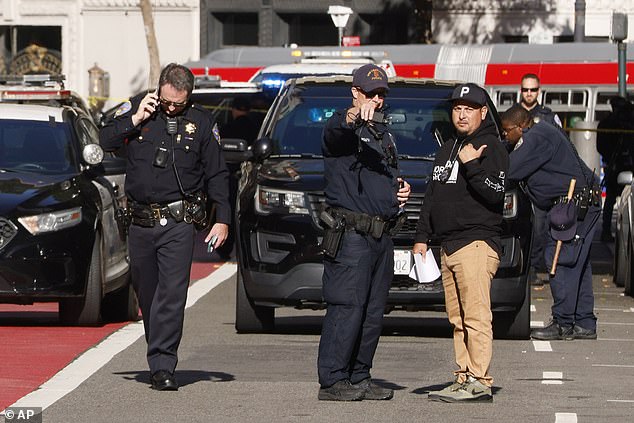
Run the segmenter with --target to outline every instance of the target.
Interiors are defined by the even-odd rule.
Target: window
[[[258,45],[258,13],[229,13],[227,14],[213,14],[222,24],[223,45]]]

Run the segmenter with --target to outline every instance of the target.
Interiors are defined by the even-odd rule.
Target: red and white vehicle
[[[397,76],[449,80],[463,80],[479,83],[488,89],[492,98],[500,110],[504,110],[519,98],[518,86],[524,73],[535,73],[540,77],[542,84],[542,97],[540,101],[558,113],[565,127],[573,126],[574,120],[597,121],[610,110],[608,99],[617,93],[617,47],[610,43],[565,43],[546,45],[508,43],[484,45],[379,45],[360,47],[314,47],[304,48],[264,47],[242,47],[221,49],[212,52],[199,61],[188,64],[196,75],[215,74],[228,81],[248,81],[257,72],[267,66],[296,61],[314,56],[383,58],[391,61]],[[625,71],[629,75],[634,74],[634,54],[630,54]],[[634,46],[629,46],[628,53]]]

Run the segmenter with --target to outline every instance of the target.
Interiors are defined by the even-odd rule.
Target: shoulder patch
[[[114,115],[115,118],[120,116],[130,111],[132,106],[130,101],[126,101],[125,103],[121,104],[121,105],[116,111]]]
[[[217,143],[220,144],[220,138],[219,129],[217,123],[214,123],[212,130],[213,135]]]

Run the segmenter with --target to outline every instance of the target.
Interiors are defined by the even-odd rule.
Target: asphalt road
[[[373,378],[397,391],[393,400],[350,403],[317,401],[316,358],[322,312],[285,309],[277,312],[277,333],[238,335],[234,329],[235,276],[231,276],[188,309],[177,374],[181,387],[178,392],[156,392],[150,389],[143,338],[139,338],[71,392],[44,410],[43,422],[284,422],[307,421],[396,422],[417,421],[440,422],[472,421],[503,422],[632,422],[634,391],[631,382],[634,371],[634,298],[623,296],[621,288],[615,287],[606,271],[610,268],[610,252],[600,243],[594,249],[596,311],[599,321],[599,339],[595,341],[495,341],[492,374],[495,379],[493,404],[446,404],[428,401],[426,392],[449,383],[454,366],[450,327],[443,313],[394,313],[385,318],[385,329],[375,358]],[[539,325],[548,320],[551,300],[548,284],[533,287],[533,325]]]

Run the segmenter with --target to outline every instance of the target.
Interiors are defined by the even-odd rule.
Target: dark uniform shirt
[[[182,199],[183,195],[180,190],[172,163],[175,162],[183,190],[188,193],[206,189],[208,196],[216,204],[216,222],[229,224],[231,220],[231,211],[228,198],[228,173],[218,140],[220,140],[211,114],[202,107],[191,103],[178,117],[178,130],[172,141],[172,136],[166,132],[166,116],[161,110],[135,127],[130,119],[137,110],[144,95],[138,95],[122,105],[111,120],[100,130],[100,145],[107,151],[116,150],[126,144],[127,164],[125,188],[127,196],[133,201],[143,204],[164,204]],[[164,167],[153,165],[157,148],[167,149],[167,161]]]
[[[588,184],[588,180],[593,177],[592,172],[579,157],[572,144],[561,132],[545,122],[539,122],[524,130],[521,143],[518,143],[510,155],[510,161],[509,178],[515,180],[524,180],[528,188],[528,194],[534,204],[542,210],[549,210],[557,198],[567,194],[570,180],[576,178],[575,192],[579,191]],[[597,182],[591,179],[592,183]]]
[[[327,121],[323,134],[322,150],[324,155],[326,185],[325,189],[326,203],[331,206],[380,217],[387,220],[394,217],[399,212],[399,203],[396,194],[399,188],[396,149],[392,136],[384,125],[376,125],[377,130],[384,133],[382,141],[376,140],[366,128],[362,128],[357,136],[354,128],[346,122],[346,110],[337,112]],[[394,157],[388,161],[388,156]]]

